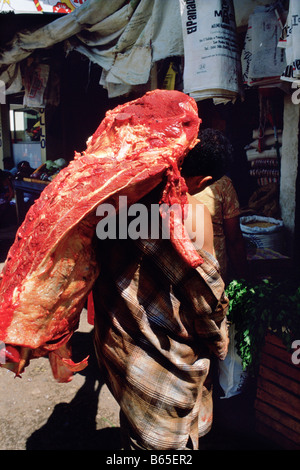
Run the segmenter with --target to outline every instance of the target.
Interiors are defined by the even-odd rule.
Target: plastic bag
[[[236,395],[240,394],[243,390],[247,376],[247,371],[243,370],[242,361],[241,357],[237,353],[235,345],[235,329],[234,325],[229,325],[229,343],[228,352],[226,357],[224,361],[219,361],[219,383],[225,395],[220,398],[229,398]]]

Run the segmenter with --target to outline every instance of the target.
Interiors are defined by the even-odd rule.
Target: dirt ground
[[[92,337],[92,327],[87,323],[85,312],[83,311],[79,329],[74,333],[73,340],[74,360],[80,360],[90,354],[89,366],[80,373],[75,374],[71,382],[63,384],[57,383],[53,377],[48,358],[34,359],[26,369],[21,378],[15,378],[13,373],[0,367],[0,450],[103,450],[120,449],[119,422],[119,407],[100,376],[93,350]]]

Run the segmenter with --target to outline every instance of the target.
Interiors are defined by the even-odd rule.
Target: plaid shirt
[[[212,423],[212,401],[211,392],[205,383],[209,372],[211,351],[221,359],[225,357],[227,350],[227,338],[226,313],[228,301],[224,294],[224,284],[219,274],[217,261],[205,251],[198,251],[205,261],[200,267],[193,269],[186,265],[175,251],[169,240],[140,240],[135,241],[129,240],[106,240],[100,242],[100,275],[93,292],[95,307],[95,345],[99,363],[106,371],[111,390],[140,442],[147,449],[185,449],[190,437],[194,449],[198,449],[198,437],[208,432]]]

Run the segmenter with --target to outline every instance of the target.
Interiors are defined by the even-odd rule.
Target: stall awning
[[[12,40],[0,52],[0,81],[4,82],[7,94],[15,92],[18,85],[19,64],[35,51],[49,48],[64,41],[66,52],[76,50],[87,57],[102,68],[101,85],[107,88],[110,97],[121,95],[130,91],[134,86],[147,83],[153,63],[166,58],[177,56],[185,56],[183,31],[185,26],[182,22],[182,11],[191,7],[195,8],[197,21],[199,22],[198,33],[203,26],[202,10],[208,10],[206,0],[140,0],[63,0],[59,3],[55,0],[0,0],[0,12],[4,14],[7,11],[34,13],[55,11],[62,8],[69,13],[54,19],[45,26],[33,31],[24,30],[18,32]],[[216,12],[218,25],[224,6],[236,9],[235,15],[242,23],[245,19],[245,11],[251,11],[256,3],[264,3],[264,1],[228,0],[214,0],[212,10]],[[199,56],[195,57],[192,53],[191,61],[203,59]],[[233,96],[239,93],[239,89],[234,89]],[[197,98],[205,97],[201,91]],[[243,15],[241,15],[241,6],[244,5]],[[231,67],[234,75],[236,69]]]
[[[65,41],[67,51],[76,50],[86,56],[94,63],[98,64],[103,69],[101,84],[109,89],[110,96],[116,96],[130,90],[131,86],[147,83],[153,62],[169,57],[183,55],[183,47],[180,12],[179,8],[174,8],[174,0],[109,0],[86,0],[80,7],[76,8],[69,14],[65,15],[34,31],[19,31],[11,42],[0,52],[0,79],[6,83],[9,93],[9,88],[15,80],[18,64],[32,54],[35,50],[48,48],[58,43]]]

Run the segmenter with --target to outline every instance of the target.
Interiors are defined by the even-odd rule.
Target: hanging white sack
[[[270,83],[270,78],[274,79],[280,77],[286,65],[286,60],[282,50],[277,46],[282,33],[282,25],[279,12],[277,8],[277,2],[272,5],[260,6],[256,7],[253,13],[249,16],[248,26],[241,58],[242,64],[243,80],[248,86],[262,84],[267,81]]]
[[[278,42],[281,35],[282,29],[278,20],[278,16],[276,8],[266,7],[257,7],[252,20],[252,58],[249,71],[250,77],[255,78],[280,76],[282,70],[285,65],[285,59],[281,51],[278,47]]]
[[[286,58],[287,66],[284,70],[280,79],[289,81],[300,80],[300,22],[299,24],[300,16],[300,4],[299,0],[290,0],[289,6],[289,10],[287,20],[283,32],[282,37],[280,38],[278,46],[284,50]]]
[[[238,95],[242,93],[240,56],[237,39],[234,8],[232,0],[215,0],[208,2],[204,0],[179,0],[180,4],[184,50],[184,91],[196,100],[200,100],[213,97],[218,102],[234,101]]]
[[[40,107],[44,107],[44,95],[48,80],[50,68],[48,64],[38,64],[26,68],[24,83],[25,91],[23,102],[24,106]]]

